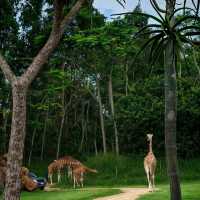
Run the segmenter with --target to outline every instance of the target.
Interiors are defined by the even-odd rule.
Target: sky
[[[98,9],[98,10],[108,18],[111,18],[111,14],[121,13],[124,12],[131,11],[134,9],[138,2],[138,0],[126,0],[125,8],[124,8],[115,0],[94,0],[94,7]],[[149,14],[155,14],[155,12],[149,2],[149,0],[141,0],[141,6],[143,11]],[[160,7],[164,9],[165,5],[165,0],[157,0],[158,3]],[[183,0],[177,0],[178,3],[183,3]],[[189,3],[190,5],[192,4],[190,3]],[[187,1],[190,2],[189,0]]]

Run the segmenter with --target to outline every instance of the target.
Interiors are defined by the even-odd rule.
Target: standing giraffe
[[[156,161],[156,159],[153,153],[152,148],[152,140],[153,134],[147,134],[147,141],[149,141],[149,151],[145,158],[144,159],[144,168],[146,173],[149,186],[149,191],[153,191],[155,187],[154,179],[155,177]]]

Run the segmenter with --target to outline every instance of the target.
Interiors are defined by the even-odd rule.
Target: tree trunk
[[[177,98],[176,75],[176,61],[174,45],[172,40],[169,40],[166,46],[165,55],[165,139],[166,155],[167,165],[168,175],[170,180],[170,184],[171,200],[180,200],[182,199],[181,194],[181,190],[178,171],[177,153],[176,138],[176,128],[177,106]],[[166,2],[167,14],[165,15],[170,15],[174,12],[175,2],[176,1],[167,0]],[[174,19],[172,19],[171,23],[174,23]]]
[[[32,156],[33,149],[35,138],[36,133],[37,129],[37,127],[35,127],[33,131],[32,139],[31,140],[31,144],[29,156],[28,161],[28,166],[32,165],[31,164]]]
[[[60,155],[61,137],[62,138],[63,131],[65,120],[65,115],[66,111],[65,104],[65,97],[64,78],[62,82],[62,88],[63,86],[62,91],[62,117],[60,126],[58,138],[57,147],[56,159],[58,159]],[[63,75],[65,72],[65,63],[63,63],[61,67],[62,69]]]
[[[170,179],[171,199],[172,200],[181,200],[181,193],[179,177],[178,172],[177,156],[176,135],[176,117],[177,113],[176,102],[177,97],[176,90],[176,78],[175,59],[173,47],[173,41],[169,41],[166,48],[165,57],[165,135],[166,155],[167,163],[168,175]]]
[[[101,129],[103,144],[103,151],[105,155],[107,153],[106,138],[105,128],[104,123],[103,110],[101,96],[100,90],[100,86],[98,78],[97,79],[96,83],[97,85],[98,100],[99,106],[99,111],[100,119]]]
[[[40,160],[42,161],[44,157],[45,142],[46,140],[46,132],[47,126],[49,115],[49,104],[48,106],[48,110],[46,111],[46,115],[45,119],[43,132],[42,139],[42,144],[41,149]]]
[[[128,81],[129,83],[128,76],[128,63],[126,63],[125,66],[125,95],[128,96]]]
[[[5,192],[5,199],[8,200],[18,200],[20,197],[20,189],[21,185],[19,177],[19,175],[21,168],[22,163],[24,146],[26,123],[26,102],[27,88],[25,88],[18,80],[13,83],[12,91],[13,99],[12,124],[11,133],[9,144],[9,148],[7,166],[7,172]]]
[[[112,74],[110,73],[108,86],[109,94],[109,99],[111,108],[111,112],[113,123],[115,135],[115,151],[118,156],[119,154],[119,140],[118,135],[117,124],[115,118],[114,104],[113,95],[112,79]]]
[[[85,104],[82,105],[82,110],[81,125],[81,131],[82,129],[81,133],[82,131],[81,142],[79,148],[79,150],[77,151],[81,152],[82,151],[85,138],[86,124],[84,113],[85,109]]]

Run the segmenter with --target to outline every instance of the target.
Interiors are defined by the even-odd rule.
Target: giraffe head
[[[147,141],[152,141],[153,134],[147,134]]]

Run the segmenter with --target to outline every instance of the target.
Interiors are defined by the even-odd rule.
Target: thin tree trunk
[[[79,152],[81,152],[83,148],[83,145],[85,137],[85,122],[83,118],[81,121],[81,128],[82,126],[81,130],[82,128],[82,133],[81,142],[79,148]]]
[[[128,80],[129,82],[128,77],[128,63],[126,63],[125,66],[125,95],[128,96]]]
[[[96,137],[97,129],[97,122],[95,122],[94,133],[94,147],[96,157],[98,154],[97,141]]]
[[[44,158],[44,151],[45,147],[46,135],[47,123],[49,116],[49,104],[48,106],[48,110],[46,111],[46,115],[45,119],[43,132],[42,139],[42,144],[41,149],[40,160],[42,161]]]
[[[66,111],[65,106],[65,91],[64,84],[64,80],[63,78],[62,85],[63,89],[62,90],[62,116],[59,132],[57,145],[57,149],[56,158],[58,159],[60,155],[61,137],[62,138],[64,124],[65,122],[65,115]],[[63,63],[61,67],[64,74],[65,70],[65,63]]]
[[[35,140],[36,133],[37,129],[37,127],[35,127],[33,133],[31,141],[30,153],[29,154],[28,163],[29,167],[31,164],[32,156],[33,148]]]
[[[113,123],[115,135],[115,151],[118,156],[119,154],[119,140],[118,135],[117,124],[115,118],[114,102],[113,98],[113,94],[112,79],[112,73],[110,73],[109,78],[108,86],[109,96],[110,105],[111,109],[111,112]]]
[[[23,156],[24,143],[26,130],[26,102],[27,88],[24,87],[20,82],[21,81],[16,81],[13,85],[12,91],[13,99],[12,123],[11,131],[11,135],[9,143],[9,148],[7,166],[7,172],[5,192],[5,199],[8,200],[16,200],[20,199],[20,189],[21,185],[19,177],[19,175],[21,168]]]
[[[177,107],[177,98],[176,75],[176,61],[174,45],[172,40],[169,40],[166,46],[165,55],[165,139],[166,155],[168,175],[170,180],[170,184],[171,200],[180,200],[182,199],[181,194],[181,190],[179,177],[178,170],[177,151],[176,138],[176,129]],[[170,15],[174,12],[175,4],[175,0],[167,0],[166,2],[167,14],[165,15]],[[172,19],[171,23],[174,23],[174,20]]]
[[[64,125],[65,121],[65,111],[66,112],[64,108],[63,111],[64,113],[62,114],[62,118],[59,131],[58,140],[57,145],[57,149],[56,158],[58,159],[60,155],[60,151],[61,141],[63,130]]]
[[[103,110],[101,96],[100,90],[100,86],[98,78],[97,79],[96,83],[97,85],[98,100],[99,106],[99,111],[100,119],[101,129],[103,144],[103,151],[105,155],[107,153],[106,138],[105,128],[104,123]]]

